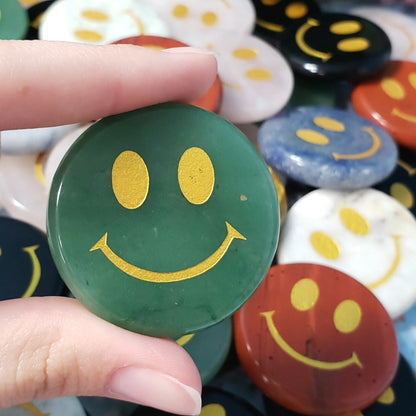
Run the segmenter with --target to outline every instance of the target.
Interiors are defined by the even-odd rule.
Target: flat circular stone
[[[2,277],[0,287],[0,300],[14,299],[16,298],[36,296],[57,296],[62,294],[65,288],[52,259],[45,234],[36,228],[26,223],[7,217],[0,217],[0,269]]]
[[[415,89],[416,85],[416,63],[408,61],[392,61],[375,76],[368,79],[357,84],[353,90],[351,100],[355,111],[360,115],[370,120],[384,129],[400,144],[408,148],[416,149],[416,93]]]
[[[286,105],[292,93],[294,84],[293,73],[286,60],[279,51],[258,37],[242,33],[220,31],[205,37],[201,35],[196,45],[201,48],[209,49],[215,53],[218,63],[218,73],[223,85],[223,95],[219,115],[235,124],[246,124],[261,121],[277,113]]]
[[[399,347],[401,353],[405,358],[411,367],[413,372],[416,373],[416,351],[415,347],[416,339],[416,304],[415,304],[401,316],[400,316],[394,321],[398,341]]]
[[[230,349],[232,341],[232,322],[231,318],[227,318],[226,320],[208,328],[197,332],[193,334],[185,335],[175,340],[180,345],[188,352],[197,367],[201,377],[202,384],[205,385],[218,373],[225,361]]]
[[[257,151],[238,129],[215,114],[190,105],[170,103],[150,107],[102,119],[83,133],[66,154],[55,175],[50,194],[48,217],[48,233],[52,252],[58,268],[73,294],[91,311],[115,324],[130,330],[156,336],[177,337],[209,327],[231,315],[251,296],[267,272],[276,248],[279,226],[278,202],[274,185],[266,165]]]
[[[94,0],[56,0],[45,12],[39,26],[39,39],[46,40],[67,41],[94,44],[107,44],[128,37],[142,35],[148,35],[169,36],[169,28],[153,8],[140,1],[134,0],[122,0],[105,2]]]
[[[6,209],[11,217],[27,222],[46,233],[46,219],[48,195],[45,185],[45,180],[43,172],[44,160],[44,154],[36,154],[34,155],[20,155],[12,156],[2,155],[0,159],[0,199],[1,203]]]
[[[402,12],[396,9],[392,8],[376,6],[361,6],[359,7],[354,7],[348,11],[352,14],[360,16],[371,21],[380,27],[388,35],[392,47],[391,60],[403,60],[416,61],[416,20]]]
[[[356,115],[352,112],[322,107],[314,107],[310,106],[288,109],[265,121],[260,128],[258,138],[259,148],[266,161],[271,167],[295,180],[311,186],[335,189],[354,189],[370,186],[384,179],[394,170],[398,155],[397,147],[390,135],[373,123]]]
[[[57,399],[46,400],[40,399],[0,410],[0,416],[31,416],[29,415],[38,416],[86,416],[86,413],[77,397],[62,397]]]
[[[333,415],[362,409],[373,403],[389,386],[397,370],[399,354],[393,324],[385,309],[373,294],[358,282],[340,271],[317,264],[294,263],[285,265],[273,266],[256,292],[234,316],[235,342],[238,356],[244,369],[266,396],[285,407],[299,413],[311,415]]]
[[[416,271],[416,265],[414,261],[416,254],[416,221],[413,215],[401,204],[393,198],[378,190],[367,189],[351,192],[319,189],[309,193],[297,201],[288,211],[282,231],[276,260],[281,264],[304,262],[321,264],[338,269],[354,278],[373,291],[393,319],[398,317],[411,307],[416,300],[416,282],[414,278]]]
[[[2,154],[11,155],[34,154],[48,150],[51,146],[62,138],[66,134],[77,127],[77,124],[72,124],[68,125],[27,129],[6,130],[1,132],[1,148]]]
[[[163,19],[169,27],[171,32],[171,37],[194,47],[200,36],[208,36],[219,31],[226,31],[249,34],[253,31],[255,23],[255,11],[253,6],[251,0],[215,0],[195,2],[194,0],[145,0]]]
[[[153,49],[165,49],[190,46],[171,38],[167,38],[158,36],[148,36],[144,35],[144,36],[131,37],[114,42],[117,44],[132,44]],[[214,82],[208,91],[203,96],[191,103],[191,104],[209,111],[217,112],[221,103],[222,93],[222,85],[219,76],[217,76]]]
[[[19,2],[18,0],[2,0],[0,6],[0,39],[24,39],[28,28],[29,20],[27,12]]]
[[[383,30],[373,23],[358,16],[341,13],[324,13],[309,18],[294,31],[283,32],[280,49],[282,53],[288,60],[295,72],[312,77],[326,79],[352,79],[373,73],[381,67],[390,59],[391,45],[388,37]]]

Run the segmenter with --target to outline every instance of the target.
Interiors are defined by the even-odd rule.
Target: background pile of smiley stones
[[[67,142],[63,160],[52,165],[54,148],[65,141],[65,131],[52,146],[50,138],[39,139],[39,147],[25,155],[25,144],[8,149],[6,132],[0,160],[0,198],[5,219],[13,217],[46,232],[46,199],[26,201],[16,190],[28,188],[23,175],[10,175],[10,165],[31,172],[56,172],[50,188],[39,187],[49,193],[48,234],[52,255],[59,273],[72,294],[96,314],[124,328],[146,334],[173,338],[193,356],[206,387],[205,404],[209,410],[208,386],[221,390],[227,397],[221,406],[227,416],[234,413],[232,402],[244,403],[246,414],[278,415],[289,414],[332,415],[415,414],[415,317],[416,284],[413,277],[416,242],[414,199],[416,97],[416,24],[414,5],[408,2],[374,2],[266,0],[217,0],[197,6],[190,1],[126,1],[93,4],[64,1],[7,0],[1,6],[0,39],[72,36],[70,40],[91,43],[130,43],[162,49],[180,44],[211,49],[219,62],[218,80],[197,107],[171,103],[102,119]],[[51,293],[36,292],[34,280],[45,277],[36,273],[37,241],[14,242],[18,250],[25,246],[21,288],[5,291],[5,297],[63,294],[55,279]],[[113,405],[120,414],[147,414],[150,410],[111,403],[105,410],[96,402],[82,400],[90,415],[106,413]],[[66,7],[80,8],[80,20],[51,22],[51,16],[68,15]],[[111,29],[106,31],[92,18],[94,10],[111,17]],[[142,20],[144,32],[138,33],[131,15]],[[123,36],[117,34],[117,12],[123,24]],[[370,315],[372,323],[364,335],[363,330]],[[367,353],[374,361],[371,365],[363,360]],[[373,378],[366,370],[378,366]],[[122,132],[124,140],[112,140]],[[5,240],[0,261],[5,259]],[[295,387],[288,387],[291,374]],[[25,206],[25,216],[16,206]],[[331,297],[323,297],[331,287]]]

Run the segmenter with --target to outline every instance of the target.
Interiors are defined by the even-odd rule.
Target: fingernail
[[[159,409],[168,412],[186,415],[199,415],[201,410],[201,397],[198,391],[180,382],[175,378],[160,372],[154,370],[134,367],[125,367],[115,372],[110,381],[108,388],[110,394],[115,396],[119,399],[132,402]]]
[[[212,55],[214,55],[214,53],[206,49],[203,49],[191,47],[174,47],[176,48],[172,48],[164,49],[163,52],[172,53],[188,53]]]

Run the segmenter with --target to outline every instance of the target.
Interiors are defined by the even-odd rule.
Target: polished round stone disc
[[[102,119],[83,133],[66,154],[54,177],[49,200],[48,229],[53,256],[62,275],[74,295],[88,308],[101,317],[127,329],[155,336],[181,336],[210,326],[223,320],[235,311],[251,296],[266,274],[276,249],[279,226],[279,210],[275,187],[265,162],[247,138],[231,124],[213,113],[185,104],[167,103]]]

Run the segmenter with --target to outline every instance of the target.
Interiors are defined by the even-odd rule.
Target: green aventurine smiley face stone
[[[48,235],[53,256],[61,275],[74,295],[92,312],[117,325],[133,331],[155,336],[176,337],[208,327],[223,320],[237,310],[254,292],[266,274],[276,249],[279,227],[279,210],[275,188],[267,167],[258,152],[238,129],[213,113],[186,104],[166,103],[102,119],[80,136],[63,159],[55,175],[50,194],[48,217]]]

